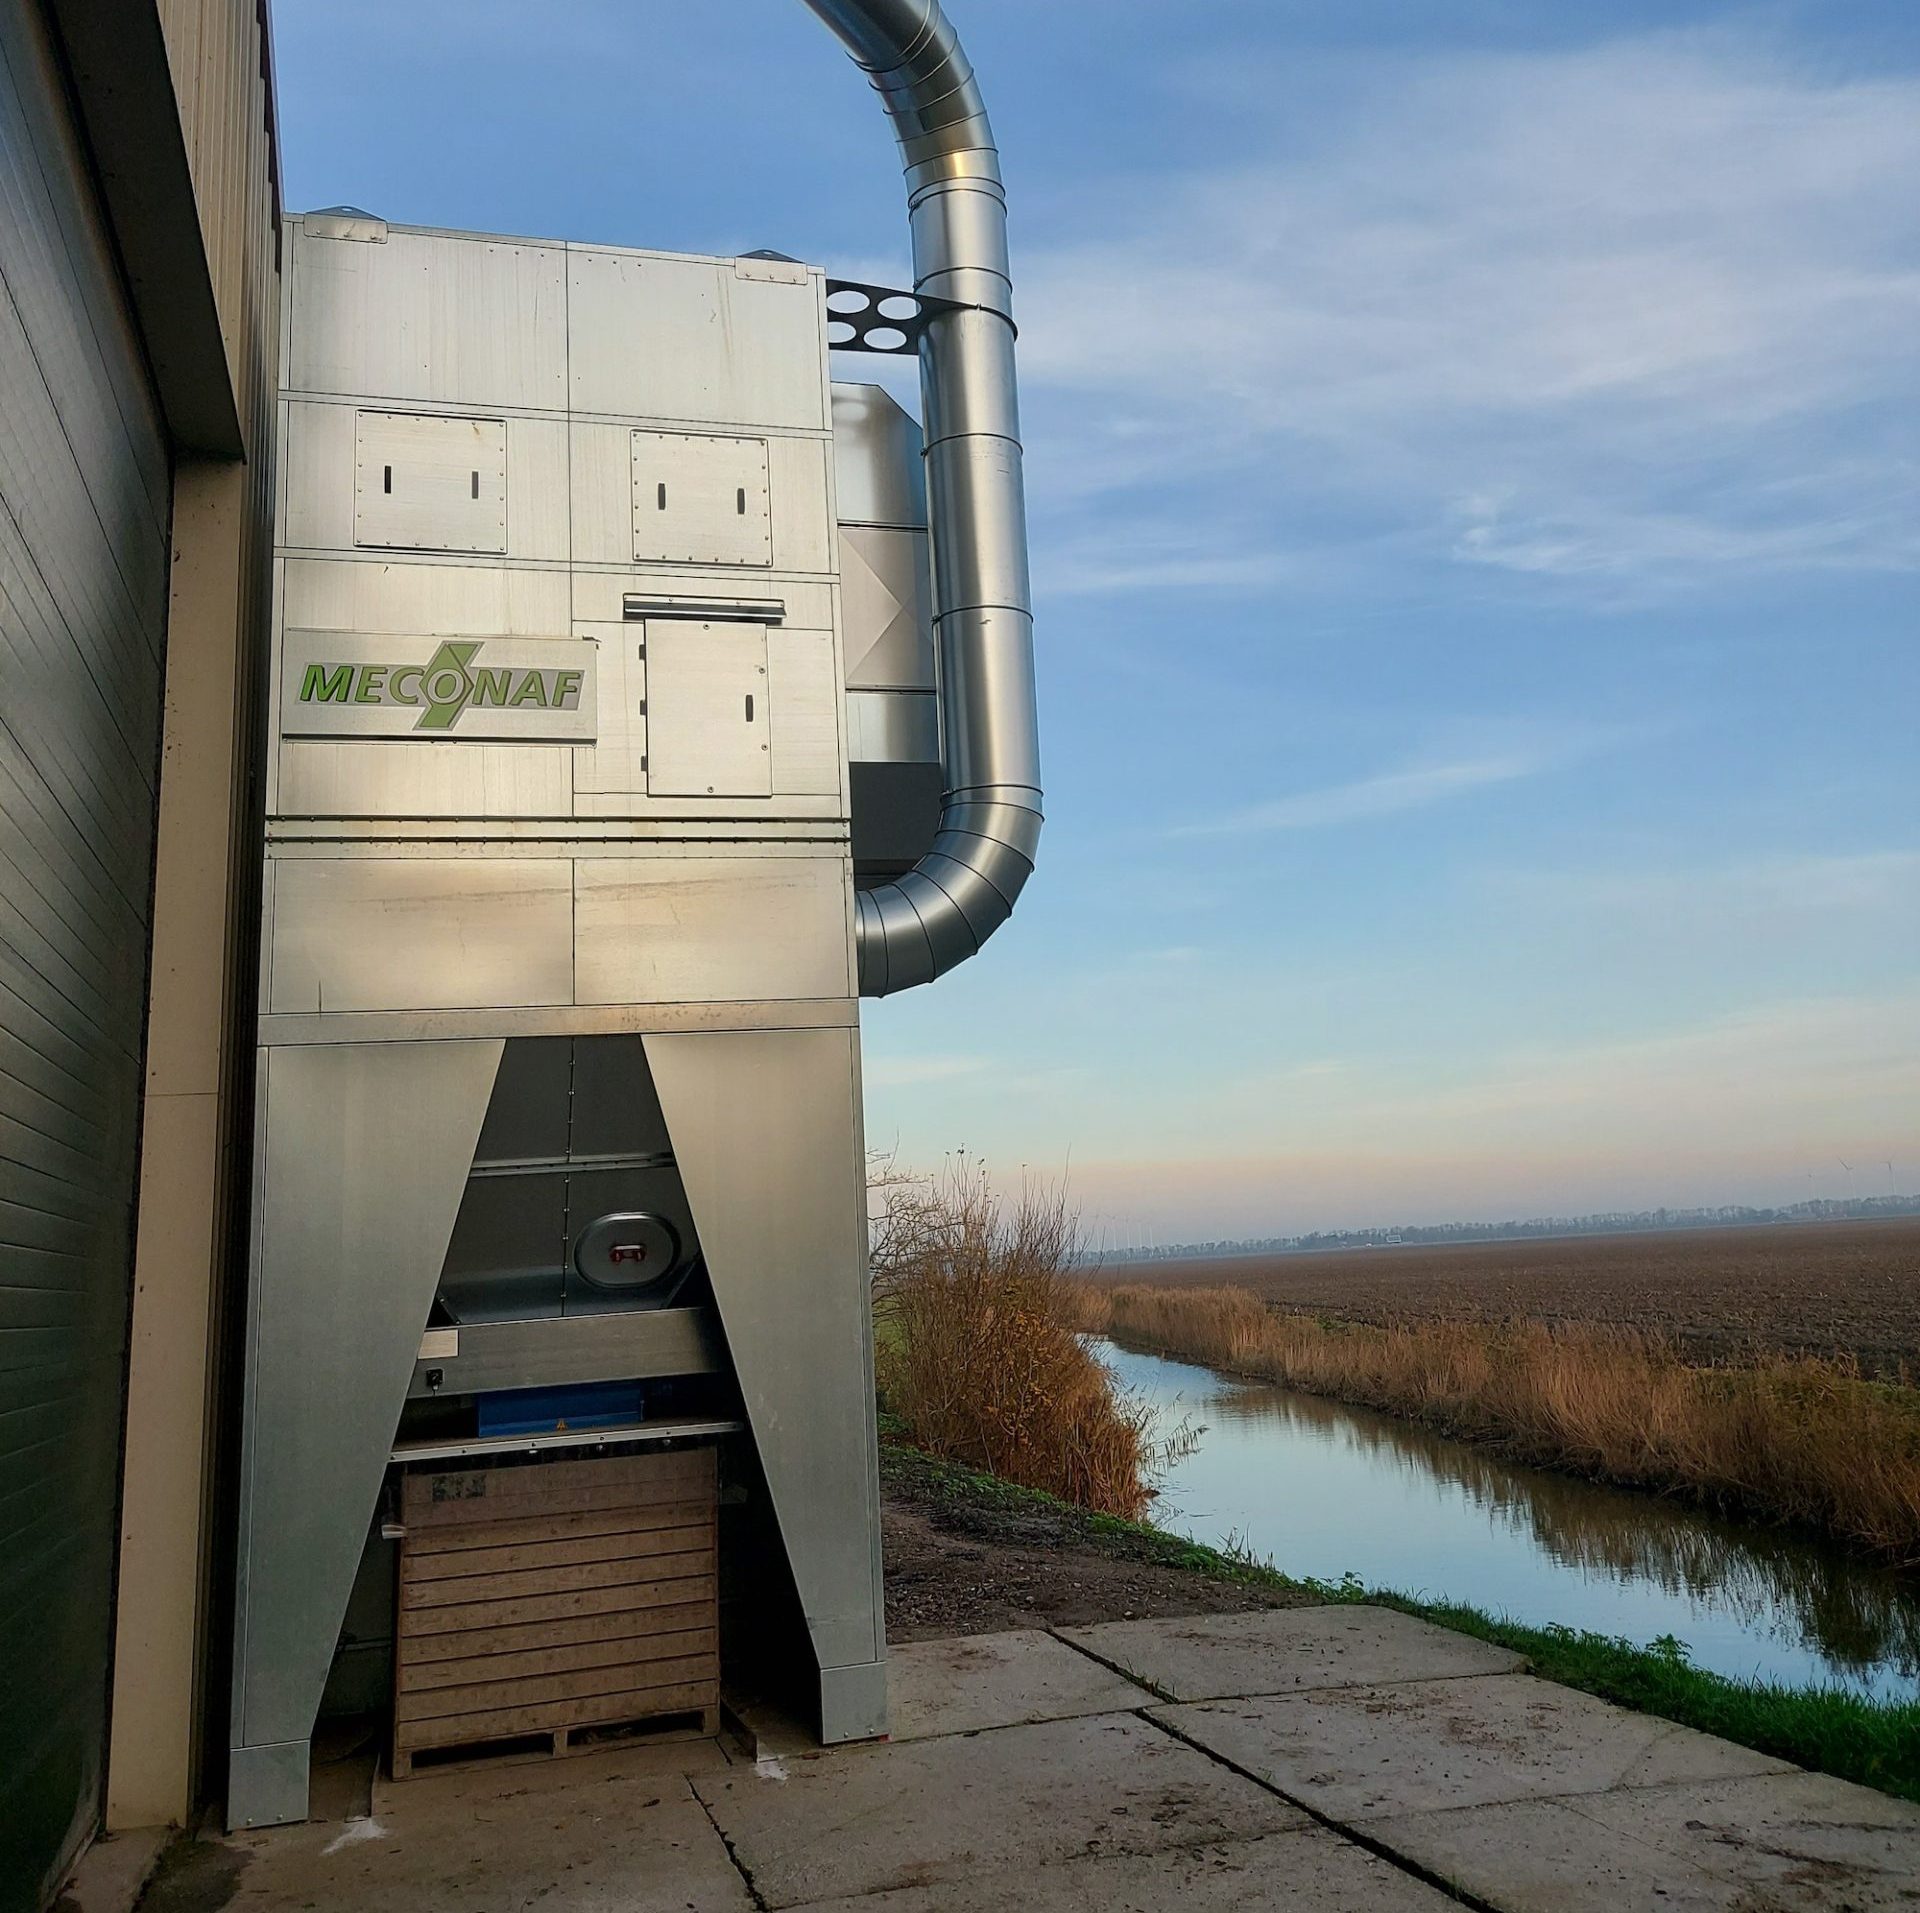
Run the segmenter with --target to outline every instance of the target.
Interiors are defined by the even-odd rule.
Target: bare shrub
[[[1423,1319],[1380,1327],[1273,1312],[1247,1290],[1142,1287],[1090,1290],[1079,1306],[1088,1325],[1168,1354],[1416,1419],[1463,1437],[1497,1442],[1522,1459],[1805,1523],[1897,1558],[1920,1558],[1920,1393],[1862,1380],[1848,1364],[1785,1356],[1725,1368],[1689,1365],[1667,1338],[1628,1329]]]
[[[934,1454],[1103,1512],[1137,1518],[1150,1498],[1146,1477],[1155,1453],[1149,1407],[1126,1398],[1082,1341],[1078,1286],[1067,1276],[1077,1257],[1077,1219],[1062,1193],[1028,1186],[1010,1208],[1002,1203],[983,1168],[963,1164],[937,1179],[878,1176],[874,1231],[876,1374],[883,1403],[915,1444]]]

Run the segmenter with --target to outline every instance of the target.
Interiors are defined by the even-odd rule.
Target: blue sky
[[[1014,922],[962,972],[866,1011],[869,1138],[922,1165],[964,1146],[1009,1175],[1066,1169],[1096,1236],[1214,1237],[1337,1224],[1920,1189],[1920,12],[1906,5],[1395,4],[953,0],[1000,133],[1012,199],[1050,818],[1041,868]],[[905,226],[891,139],[863,83],[797,0],[692,8],[635,1],[277,0],[275,19],[288,204],[358,203],[397,221],[719,252],[771,246],[862,277],[903,281]]]

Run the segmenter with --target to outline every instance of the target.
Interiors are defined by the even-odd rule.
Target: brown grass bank
[[[1125,1399],[1078,1337],[1082,1303],[1068,1274],[1077,1253],[1075,1216],[1058,1194],[1029,1189],[1009,1208],[995,1195],[984,1171],[963,1169],[937,1180],[881,1178],[874,1233],[876,1378],[882,1404],[912,1443],[927,1453],[1103,1513],[1137,1519],[1148,1504],[1147,1474],[1153,1451],[1150,1410]]]
[[[1386,1325],[1331,1323],[1272,1311],[1245,1289],[1083,1288],[1078,1298],[1081,1323],[1157,1352],[1406,1416],[1463,1438],[1494,1442],[1523,1460],[1818,1527],[1842,1539],[1908,1563],[1920,1563],[1920,1391],[1866,1382],[1843,1363],[1780,1357],[1740,1366],[1704,1367],[1687,1363],[1664,1336],[1616,1328],[1435,1320]]]

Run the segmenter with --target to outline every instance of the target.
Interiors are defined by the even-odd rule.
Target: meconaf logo
[[[576,711],[580,704],[584,673],[577,669],[518,666],[491,667],[475,662],[484,647],[483,641],[443,641],[425,664],[405,664],[308,662],[296,697],[300,705],[330,704],[387,707],[418,707],[421,714],[411,729],[421,732],[449,732],[468,708],[528,711]]]

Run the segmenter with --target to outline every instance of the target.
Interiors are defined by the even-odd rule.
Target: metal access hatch
[[[766,627],[757,623],[672,620],[646,623],[647,786],[653,796],[771,796],[772,790]]]
[[[355,414],[355,546],[503,555],[507,549],[507,427],[502,419],[430,416],[363,410]]]
[[[771,566],[772,552],[768,445],[764,438],[635,431],[631,434],[634,561]]]

